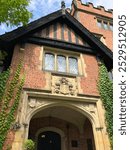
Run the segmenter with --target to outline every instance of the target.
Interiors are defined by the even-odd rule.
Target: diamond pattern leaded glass
[[[59,55],[57,57],[58,71],[62,72],[66,72],[66,57]]]
[[[69,57],[69,73],[78,74],[78,63],[77,58]]]
[[[46,53],[45,56],[45,69],[48,70],[52,70],[50,71],[54,70],[54,64],[55,66],[54,61],[54,55],[50,53]]]

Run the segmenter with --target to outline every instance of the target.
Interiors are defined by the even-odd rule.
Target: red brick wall
[[[63,131],[67,139],[68,139],[69,136],[69,145],[70,143],[69,148],[71,150],[87,150],[87,142],[86,142],[88,138],[91,138],[93,140],[92,126],[91,125],[87,118],[84,125],[84,130],[83,134],[80,133],[78,128],[74,125],[70,123],[60,119],[56,118],[51,118],[51,122],[49,117],[44,117],[46,118],[35,118],[31,120],[30,125],[29,134],[29,138],[33,137],[31,138],[34,140],[36,140],[36,134],[39,129],[44,129],[46,127],[54,127],[59,129]],[[79,147],[75,148],[71,146],[71,141],[73,140],[77,140],[78,142],[78,146]],[[68,141],[66,141],[65,146],[66,144],[66,149],[68,149]],[[67,129],[67,127],[69,124],[69,129]]]
[[[42,64],[40,63],[43,63],[39,60],[41,49],[41,47],[37,45],[31,44],[26,44],[25,50],[24,61],[24,69],[26,74],[26,78],[25,87],[31,88],[42,89],[43,89],[46,83],[45,76],[45,75],[42,69]]]
[[[12,62],[12,68],[16,67],[19,61],[19,57],[23,57],[24,68],[24,72],[26,76],[26,78],[24,86],[25,88],[38,89],[44,90],[46,83],[45,73],[42,68],[42,63],[40,59],[39,61],[40,53],[42,50],[40,46],[32,44],[27,44],[26,43],[24,52],[21,52],[19,51],[20,47],[18,46],[16,46],[13,57]],[[89,55],[85,55],[84,53],[83,58],[84,65],[83,71],[84,69],[85,73],[81,78],[80,86],[82,91],[83,91],[83,94],[98,96],[97,84],[98,76],[98,66],[97,61],[95,56]]]
[[[6,148],[11,148],[12,145],[10,144],[12,144],[14,139],[15,133],[14,131],[10,130],[7,135],[7,137],[2,149],[3,150],[9,150]]]
[[[77,6],[75,5],[78,9],[86,10],[86,11],[98,14],[99,15],[101,15],[112,18],[113,17],[112,13],[109,12],[102,8],[102,7],[97,9],[97,8],[94,7],[92,3],[90,3],[87,5],[88,4],[84,4],[83,5],[82,0],[76,0],[77,2]],[[74,9],[73,2],[72,4],[72,8],[73,10]],[[72,10],[73,14],[75,12]]]
[[[42,65],[40,60],[39,60],[41,49],[41,47],[37,45],[31,44],[27,44],[26,43],[24,52],[20,52],[20,47],[17,45],[14,50],[14,54],[12,59],[12,63],[11,64],[12,68],[15,68],[19,62],[19,58],[23,57],[23,62],[24,66],[23,66],[26,80],[25,81],[24,87],[28,88],[37,89],[44,89],[46,83],[45,76],[45,75],[42,69]]]
[[[84,55],[83,59],[84,57],[85,67],[85,76],[81,77],[81,89],[82,89],[84,94],[91,95],[99,96],[97,95],[99,95],[97,87],[98,73],[98,66],[97,61],[95,56],[89,55]]]
[[[88,30],[94,33],[101,34],[102,34],[105,39],[106,43],[106,45],[112,50],[113,48],[113,33],[112,31],[103,29],[98,27],[97,25],[97,21],[96,17],[97,15],[99,16],[113,18],[113,14],[109,12],[102,8],[98,9],[94,8],[95,7],[91,4],[87,5],[82,4],[80,0],[77,0],[77,5],[76,7],[73,3],[72,6],[72,11],[71,13],[73,17],[76,11],[78,11],[78,15],[79,20],[78,21],[82,23]],[[77,9],[78,7],[78,10]]]
[[[102,34],[105,39],[106,45],[111,49],[113,49],[113,38],[112,40],[113,33],[112,31],[103,29],[104,28],[99,28],[97,25],[97,20],[96,20],[94,15],[83,13],[85,12],[79,12],[79,16],[80,20],[79,21],[90,31],[94,33],[101,34]]]

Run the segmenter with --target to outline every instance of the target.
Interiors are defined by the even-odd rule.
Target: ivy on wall
[[[6,84],[9,78],[10,70],[8,69],[9,70],[2,72],[4,73],[0,73],[0,107],[1,109],[1,104],[3,95],[6,87]]]
[[[99,67],[99,74],[98,87],[102,102],[105,109],[105,115],[107,130],[110,140],[111,147],[112,147],[113,135],[113,84],[111,80],[110,80],[108,76],[108,72],[107,69],[103,63],[101,63]]]
[[[20,74],[22,66],[22,62],[20,62],[12,79],[9,82],[10,70],[8,70],[0,74],[0,107],[0,150],[2,150],[3,145],[6,138],[8,132],[12,124],[15,119],[15,113],[18,107],[19,102],[22,88],[24,83],[24,77],[20,78]]]

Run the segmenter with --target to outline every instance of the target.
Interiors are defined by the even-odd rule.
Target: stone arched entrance
[[[17,122],[18,121],[20,125],[21,123],[21,128],[15,132],[15,137],[14,142],[12,148],[12,150],[17,150],[15,149],[23,150],[23,144],[26,139],[31,138],[35,141],[36,141],[36,137],[38,130],[43,129],[49,127],[56,128],[60,130],[64,133],[64,143],[62,147],[61,145],[61,150],[71,150],[73,146],[74,148],[78,146],[78,149],[87,150],[87,145],[92,145],[93,150],[109,150],[109,145],[107,145],[103,144],[107,141],[108,141],[106,133],[105,128],[103,128],[104,124],[102,121],[102,116],[100,116],[100,111],[99,109],[101,108],[100,99],[92,98],[79,98],[67,97],[51,96],[50,94],[48,99],[48,95],[41,95],[35,94],[31,96],[31,95],[24,94],[24,98],[21,104],[21,108],[18,114]],[[79,145],[83,145],[83,147],[79,147]],[[85,144],[80,144],[82,143],[87,143]],[[34,131],[34,133],[31,132]],[[39,98],[37,97],[40,96]],[[58,126],[61,125],[63,126]],[[75,133],[77,134],[72,134]]]
[[[41,134],[45,132],[51,132],[59,134],[61,138],[61,149],[59,150],[70,150],[74,148],[78,148],[80,150],[91,150],[89,149],[95,150],[95,143],[93,133],[92,125],[88,118],[79,112],[78,112],[75,110],[66,106],[50,106],[46,108],[41,110],[38,112],[31,118],[29,128],[28,138],[30,138],[36,142],[36,150],[40,150],[40,148],[38,148],[38,143],[39,143],[38,139],[39,135],[42,136]],[[52,142],[56,142],[55,140]],[[44,145],[45,147],[45,142]]]

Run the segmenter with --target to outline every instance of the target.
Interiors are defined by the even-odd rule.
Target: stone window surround
[[[63,56],[67,57],[66,58],[66,66],[67,64],[66,72],[61,72],[61,75],[62,74],[75,75],[73,76],[83,75],[83,64],[82,60],[83,62],[82,58],[83,59],[81,55],[83,54],[81,54],[76,52],[72,52],[65,50],[64,51],[58,48],[47,47],[43,47],[43,63],[42,67],[43,65],[43,70],[49,72],[56,73],[60,73],[60,72],[57,71],[57,57],[58,55]],[[49,70],[45,70],[45,54],[48,53],[53,54],[55,58],[55,62],[54,71]],[[69,73],[69,57],[76,58],[78,62],[78,72],[77,74]]]

